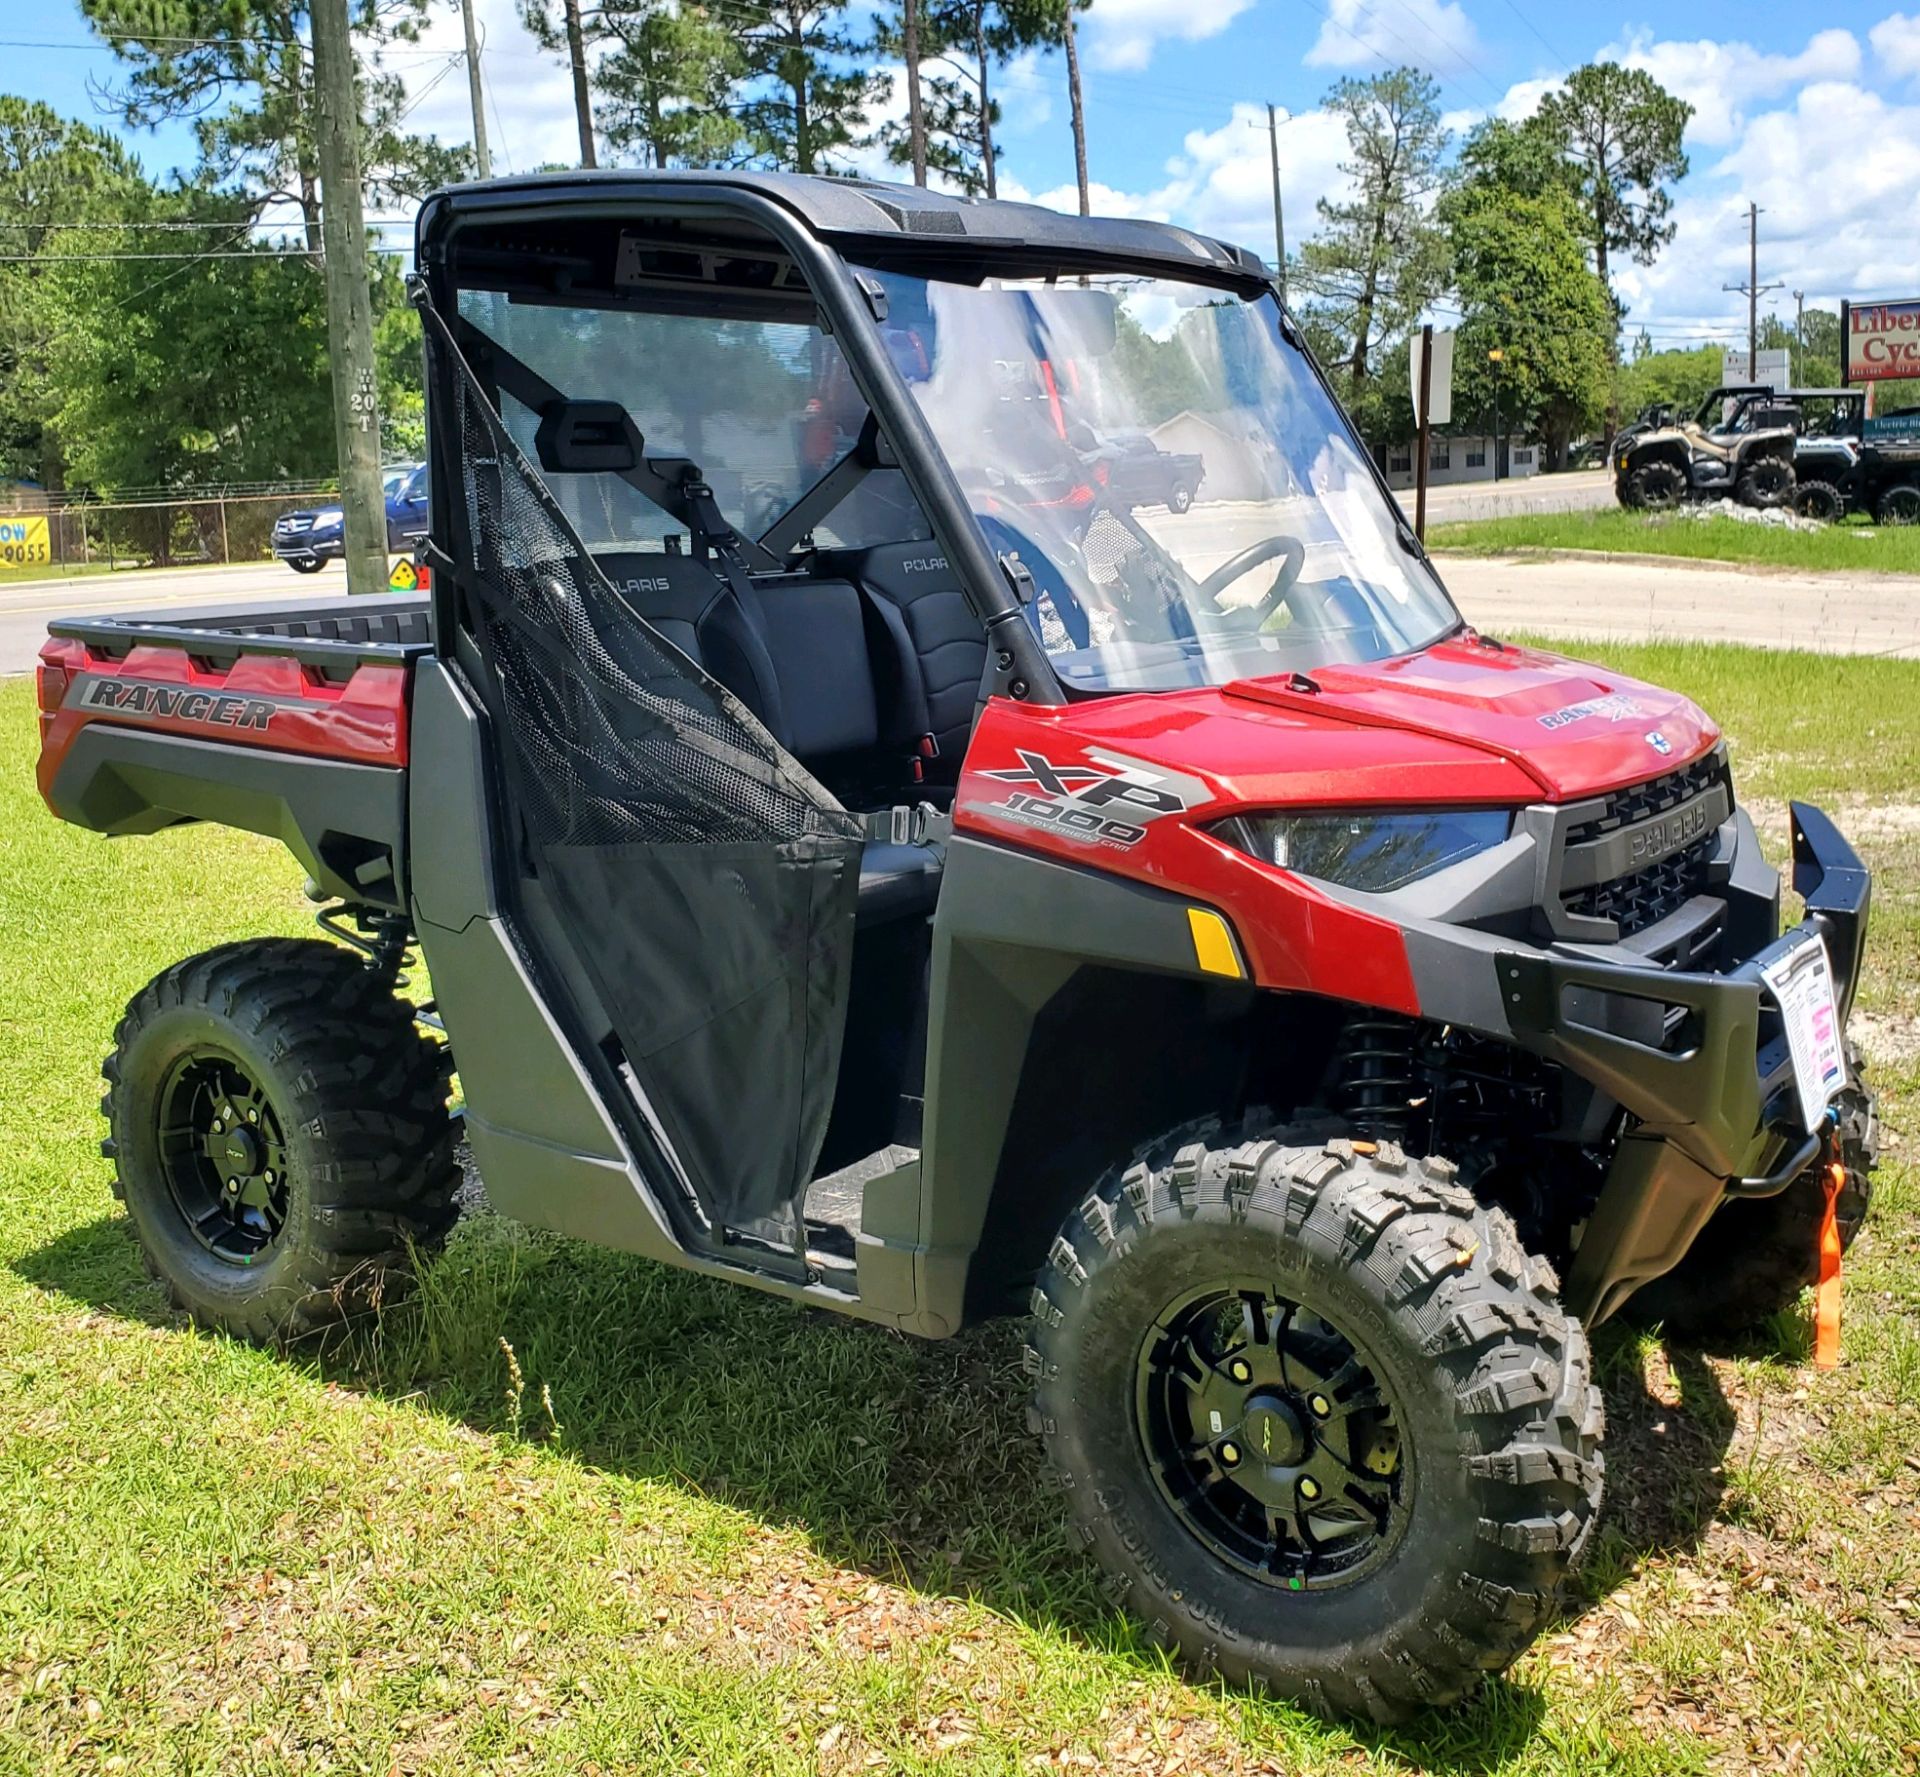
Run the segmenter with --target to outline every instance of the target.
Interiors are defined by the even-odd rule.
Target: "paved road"
[[[1491,483],[1460,483],[1429,488],[1429,524],[1439,524],[1527,514],[1580,511],[1610,507],[1615,504],[1612,476],[1607,470],[1585,470]],[[1414,505],[1414,494],[1409,489],[1397,495],[1410,518]]]
[[[1553,637],[1725,641],[1764,647],[1920,659],[1920,576],[1779,572],[1748,566],[1575,558],[1484,558],[1442,555],[1439,568],[1459,607],[1474,624],[1492,634],[1521,631]]]
[[[211,605],[263,606],[282,601],[292,608],[344,595],[345,573],[335,565],[304,579],[279,563],[130,571],[46,581],[0,582],[0,675],[30,671],[50,619],[56,616],[178,610]]]

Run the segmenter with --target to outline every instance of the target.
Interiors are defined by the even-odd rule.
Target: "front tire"
[[[1478,1204],[1441,1160],[1409,1161],[1387,1144],[1300,1141],[1280,1134],[1232,1144],[1171,1140],[1098,1188],[1062,1228],[1035,1291],[1029,1364],[1038,1384],[1033,1415],[1082,1532],[1154,1639],[1237,1682],[1255,1680],[1322,1713],[1398,1720],[1422,1705],[1450,1703],[1519,1656],[1545,1625],[1600,1507],[1602,1411],[1582,1328],[1558,1307],[1551,1268],[1524,1253],[1504,1212]]]
[[[296,558],[286,558],[288,566],[296,573],[306,575],[317,573],[326,564],[323,558],[300,559]]]
[[[1633,510],[1664,511],[1677,506],[1689,491],[1686,472],[1678,464],[1663,458],[1643,464],[1634,470],[1627,482],[1627,503]]]
[[[1167,503],[1170,511],[1176,515],[1183,515],[1191,508],[1194,498],[1193,490],[1181,484],[1172,490]]]
[[[321,941],[274,939],[234,943],[189,959],[161,973],[131,1000],[103,1069],[110,1137],[103,1145],[148,1267],[197,1324],[261,1342],[298,1336],[390,1297],[418,1254],[437,1250],[456,1218],[459,1180],[447,1103],[446,1050],[419,1034],[410,1009],[353,952]]]
[[[1794,494],[1795,474],[1792,464],[1783,457],[1763,457],[1749,464],[1741,473],[1738,484],[1738,497],[1742,504],[1764,510],[1790,505]]]

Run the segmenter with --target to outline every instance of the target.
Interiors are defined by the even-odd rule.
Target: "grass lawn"
[[[1849,522],[1813,533],[1746,524],[1725,518],[1696,519],[1674,514],[1646,514],[1611,509],[1573,513],[1531,514],[1429,527],[1431,548],[1477,554],[1501,554],[1530,550],[1572,550],[1646,554],[1758,564],[1813,571],[1870,571],[1920,574],[1920,527],[1881,527]]]
[[[22,564],[0,563],[0,586],[20,582],[83,577],[104,574],[113,571],[108,561],[90,563],[52,564]]]
[[[147,976],[183,954],[244,934],[311,930],[292,861],[268,842],[208,829],[113,843],[53,823],[32,793],[30,687],[0,684],[0,1773],[931,1772],[1444,1772],[1680,1774],[1775,1769],[1864,1777],[1920,1768],[1920,1206],[1909,1161],[1920,1070],[1920,667],[1721,649],[1609,648],[1619,667],[1686,688],[1726,716],[1742,787],[1778,851],[1787,793],[1824,798],[1881,873],[1866,1013],[1893,1141],[1873,1222],[1849,1261],[1845,1368],[1831,1376],[1806,1368],[1804,1317],[1788,1317],[1781,1350],[1692,1348],[1607,1328],[1597,1342],[1611,1420],[1609,1513],[1565,1623],[1465,1709],[1386,1735],[1336,1726],[1172,1672],[1104,1602],[1022,1430],[1016,1336],[1006,1327],[924,1345],[480,1216],[462,1227],[419,1299],[327,1355],[263,1353],[177,1325],[143,1273],[98,1155],[97,1066],[122,1003]]]

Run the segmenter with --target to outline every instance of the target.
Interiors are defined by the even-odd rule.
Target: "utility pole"
[[[919,62],[919,0],[902,0],[903,56],[905,62],[908,97],[910,156],[914,185],[923,188],[927,185],[927,144]]]
[[[1078,59],[1074,13],[1079,0],[1066,0],[1062,17],[1064,46],[1069,82],[1070,108],[1080,215],[1090,215],[1090,190],[1088,170],[1083,92]]]
[[[1724,291],[1747,295],[1749,304],[1749,350],[1748,381],[1758,383],[1758,319],[1757,308],[1759,296],[1768,291],[1784,288],[1784,284],[1759,284],[1757,263],[1757,218],[1761,212],[1757,204],[1749,202],[1749,277],[1746,283],[1722,285]]]
[[[1796,308],[1795,333],[1795,349],[1797,355],[1804,357],[1804,314],[1805,292],[1796,290],[1792,292]]]
[[[1281,302],[1285,305],[1287,275],[1283,204],[1275,106],[1268,102],[1267,113],[1272,173],[1272,187],[1276,243],[1276,258],[1277,278]]]
[[[594,168],[597,163],[581,14],[580,0],[564,0],[565,31],[568,47],[580,148],[580,163],[583,168]]]
[[[472,118],[472,128],[477,174],[480,179],[490,179],[490,159],[484,122],[482,74],[472,0],[461,0],[461,5]]]
[[[361,190],[360,122],[347,0],[314,0],[310,8],[318,154],[322,191],[322,235],[334,420],[344,522],[345,566],[349,593],[383,593],[387,583],[386,525],[380,473],[380,432],[369,279],[366,270],[366,236]]]

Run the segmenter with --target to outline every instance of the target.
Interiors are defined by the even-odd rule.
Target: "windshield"
[[[1034,586],[1029,614],[1063,681],[1093,689],[1168,689],[1382,658],[1419,649],[1456,626],[1460,619],[1433,573],[1401,544],[1399,518],[1302,352],[1283,338],[1279,309],[1270,296],[1250,302],[1218,288],[1132,275],[1080,275],[959,283],[874,271],[887,295],[887,344],[959,477],[993,548],[1023,565]]]

